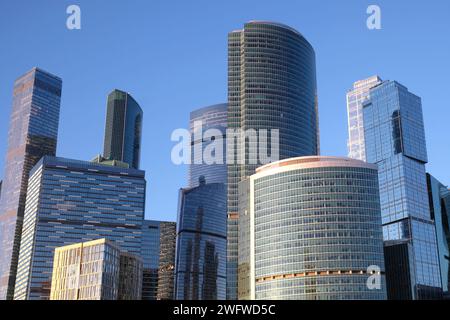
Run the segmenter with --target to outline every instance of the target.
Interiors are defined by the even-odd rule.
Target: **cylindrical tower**
[[[280,159],[302,156],[319,155],[319,149],[315,52],[310,43],[297,31],[290,27],[277,23],[261,21],[251,21],[245,25],[243,30],[231,32],[228,37],[228,129],[239,129],[247,133],[252,130],[259,135],[264,130],[268,130],[268,135],[278,129],[279,135],[279,148],[271,144],[271,138],[267,136],[269,154],[278,153]],[[238,182],[253,174],[256,168],[268,162],[261,161],[265,155],[261,153],[261,138],[258,137],[258,146],[255,146],[255,140],[239,141],[235,150],[228,150],[228,154],[235,153],[234,159],[239,159],[238,150],[244,150],[240,157],[245,160],[245,164],[228,164],[228,254],[227,297],[232,300],[237,298],[237,263],[238,249],[237,245],[238,221]]]
[[[258,299],[295,300],[351,300],[386,299],[383,246],[377,170],[375,165],[347,158],[327,157],[300,157],[277,162],[258,168],[255,174],[249,178],[248,222],[246,227],[250,233],[247,244],[252,257],[249,270],[251,282],[250,298]]]

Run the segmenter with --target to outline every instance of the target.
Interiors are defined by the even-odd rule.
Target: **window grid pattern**
[[[40,69],[35,68],[16,80],[14,86],[12,107],[8,135],[8,147],[6,157],[2,196],[0,200],[0,258],[0,299],[13,299],[20,244],[29,172],[43,155],[55,155],[57,142],[62,84],[61,79]]]
[[[244,132],[249,129],[258,131],[262,129],[268,130],[279,129],[279,159],[301,156],[315,155],[319,153],[315,52],[311,45],[301,34],[289,27],[275,23],[256,21],[246,23],[243,30],[230,33],[228,47],[228,128],[239,128]],[[236,144],[236,149],[228,152],[234,154],[235,159],[242,157],[246,164],[228,165],[228,224],[227,299],[236,300],[238,296],[238,193],[238,183],[255,172],[256,168],[261,165],[255,142],[246,140],[245,145]],[[243,154],[239,155],[237,150],[243,150]],[[249,164],[255,160],[257,164]]]
[[[256,299],[332,300],[341,299],[361,300],[386,298],[384,271],[384,261],[377,174],[377,170],[366,168],[340,167],[327,167],[323,168],[296,169],[255,179],[254,185],[255,273],[256,282],[255,295]],[[382,290],[370,290],[367,286],[368,275],[365,274],[369,266],[378,266],[381,271]]]
[[[371,90],[370,97],[364,104],[363,109],[367,162],[378,164],[379,170],[380,195],[384,241],[409,241],[413,247],[411,260],[412,264],[409,268],[414,276],[412,286],[414,293],[413,298],[420,298],[420,288],[441,288],[441,285],[435,228],[430,213],[425,166],[427,158],[421,99],[417,96],[409,92],[407,88],[394,81],[386,81]]]
[[[110,240],[127,252],[141,256],[142,226],[144,216],[145,194],[145,180],[143,171],[121,168],[74,160],[50,157],[44,157],[31,172],[27,203],[25,213],[18,267],[18,273],[14,299],[49,299],[54,250],[56,247],[103,238]]]

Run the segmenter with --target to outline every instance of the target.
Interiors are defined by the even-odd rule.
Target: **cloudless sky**
[[[321,154],[346,156],[347,123],[345,94],[354,81],[378,74],[385,80],[397,80],[422,98],[429,158],[428,171],[445,184],[450,184],[450,100],[448,94],[450,90],[450,0],[411,1],[407,0],[292,0],[256,1],[228,0],[132,0],[126,1],[86,0],[82,1],[50,0],[0,0],[0,178],[4,175],[3,171],[14,80],[35,65],[61,77],[63,81],[58,147],[58,156],[87,160],[102,152],[107,94],[115,87],[127,91],[139,102],[144,111],[144,121],[141,166],[146,171],[147,185],[146,218],[175,221],[179,188],[187,185],[187,167],[172,165],[170,154],[174,143],[169,138],[175,128],[187,128],[190,110],[227,101],[227,32],[242,28],[244,23],[251,20],[268,20],[284,23],[300,31],[311,43],[316,50],[321,138]],[[371,4],[380,5],[382,12],[382,30],[369,31],[366,26],[366,9]],[[75,3],[81,7],[81,30],[67,30],[66,25],[66,7]]]

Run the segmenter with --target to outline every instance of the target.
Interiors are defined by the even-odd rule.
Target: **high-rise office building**
[[[108,95],[104,147],[104,151],[103,155],[106,159],[122,161],[129,164],[131,168],[139,169],[141,149],[141,140],[142,130],[143,112],[139,105],[131,95],[125,92],[115,89]]]
[[[227,180],[226,151],[226,140],[227,118],[228,115],[227,104],[218,104],[196,110],[191,112],[189,125],[192,138],[192,153],[191,151],[192,161],[188,168],[189,172],[189,187],[194,187],[198,186],[200,177],[203,176],[208,183],[222,183],[226,184]],[[209,164],[203,158],[203,153],[211,154],[208,151],[208,146],[211,146],[219,135],[221,132],[222,141],[221,145],[217,146],[222,151],[221,155],[217,149],[211,152],[216,152],[212,156],[219,160],[219,163]],[[208,129],[215,137],[204,136]]]
[[[118,296],[118,300],[141,300],[142,285],[143,267],[143,263],[141,257],[128,252],[120,252],[119,269],[119,275]]]
[[[276,300],[351,300],[386,299],[386,290],[384,272],[383,242],[379,198],[377,166],[357,160],[345,158],[315,156],[294,158],[284,160],[263,166],[257,169],[255,174],[240,183],[241,194],[248,196],[240,202],[239,238],[239,299]],[[374,284],[373,288],[367,283]]]
[[[175,261],[176,223],[172,222],[160,222],[160,253],[159,262],[158,279],[157,300],[174,300],[174,277]]]
[[[74,244],[56,248],[54,256],[50,300],[139,300],[141,296],[142,278],[142,261],[138,256],[124,252],[112,242],[104,238],[87,242]]]
[[[450,190],[430,174],[427,174],[427,181],[431,215],[431,219],[435,222],[439,260],[443,293],[446,299],[450,299],[450,290],[449,292],[450,284]]]
[[[175,299],[180,300],[226,300],[226,294],[226,187],[224,183],[210,183],[201,178],[199,187],[180,189],[180,202],[178,211],[176,257],[175,270]]]
[[[158,275],[160,252],[160,221],[144,220],[142,228],[142,248],[143,270],[142,300],[157,300]]]
[[[356,81],[353,85],[353,87],[347,94],[347,102],[348,124],[348,156],[351,158],[366,161],[363,116],[363,108],[362,106],[364,101],[369,98],[370,89],[380,84],[383,81],[377,76],[373,76],[363,80]]]
[[[43,155],[55,155],[56,151],[62,86],[62,80],[58,77],[37,68],[34,68],[16,80],[14,84],[12,108],[8,136],[8,145],[5,163],[5,172],[0,203],[0,300],[13,299],[21,236],[29,172]]]
[[[49,299],[54,249],[61,246],[103,238],[110,240],[127,252],[141,256],[142,225],[144,216],[146,180],[144,171],[89,162],[44,156],[30,172],[17,276],[14,299]]]
[[[268,145],[273,154],[278,152],[279,159],[319,154],[319,147],[315,53],[310,43],[297,31],[282,24],[260,21],[253,21],[245,24],[244,29],[231,32],[228,36],[228,130],[239,129],[243,132],[267,130],[273,134],[272,130],[279,130],[279,147]],[[228,163],[228,182],[227,281],[227,299],[233,300],[237,299],[238,239],[238,182],[254,173],[255,169],[262,164],[261,157],[265,155],[250,151],[257,149],[254,141],[247,138],[248,142],[236,143],[234,150],[228,150],[227,154],[234,155],[234,160],[241,159],[246,163]],[[245,150],[243,155],[239,150]]]
[[[396,81],[386,81],[370,90],[370,98],[363,103],[363,110],[365,141],[365,149],[367,161],[379,165],[379,178],[383,232],[386,249],[386,256],[385,260],[387,277],[388,297],[392,299],[418,299],[439,298],[442,293],[435,227],[434,223],[430,215],[425,166],[427,162],[427,156],[421,99]],[[400,277],[395,271],[401,266],[409,273],[409,277]],[[401,250],[404,262],[399,262],[400,255],[391,253]],[[409,281],[406,285],[403,281]]]
[[[160,299],[168,300],[173,298],[173,276],[175,260],[175,236],[176,224],[171,222],[148,220],[144,220],[142,234],[142,256],[144,268],[143,275],[142,300],[157,300],[159,295]],[[160,284],[167,287],[158,289],[160,275],[162,278]],[[172,278],[170,274],[172,272]]]

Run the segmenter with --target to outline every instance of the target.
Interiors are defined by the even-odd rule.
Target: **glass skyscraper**
[[[174,278],[175,264],[176,232],[176,222],[160,222],[160,255],[159,260],[158,281],[157,300],[174,300]]]
[[[16,80],[14,84],[12,108],[8,136],[8,145],[5,163],[5,172],[0,200],[0,300],[13,299],[19,252],[29,173],[33,166],[45,155],[55,155],[56,151],[62,86],[62,80],[58,77],[37,68],[34,68]]]
[[[142,234],[142,256],[144,268],[143,275],[142,300],[157,300],[159,295],[160,299],[173,299],[173,279],[175,259],[175,234],[176,224],[171,222],[148,220],[144,220]],[[163,287],[159,288],[159,278]]]
[[[121,161],[129,164],[131,168],[139,169],[141,149],[141,140],[142,130],[143,112],[139,105],[131,95],[125,92],[115,89],[108,95],[104,147],[104,151],[103,156],[107,159]]]
[[[396,81],[386,81],[370,90],[370,98],[363,103],[363,110],[366,158],[368,162],[377,164],[379,168],[379,175],[381,206],[384,239],[388,252],[385,260],[388,283],[388,298],[393,299],[423,299],[440,297],[441,283],[436,237],[435,226],[430,214],[425,166],[427,162],[427,156],[421,99]],[[409,274],[409,283],[401,283],[402,278],[396,273],[392,273],[390,279],[390,272],[399,266],[398,255],[389,253],[396,250],[395,245],[399,245],[405,259],[402,263]],[[399,292],[399,287],[407,289]]]
[[[194,187],[198,186],[200,177],[203,176],[208,183],[226,183],[227,179],[226,152],[226,139],[227,119],[228,113],[227,108],[227,104],[217,104],[193,111],[190,115],[190,122],[189,126],[192,138],[192,162],[189,166],[189,187]],[[204,135],[207,130],[217,130],[217,135],[220,131],[222,134],[222,155],[214,154],[219,158],[220,156],[221,163],[211,164],[207,164],[202,157],[203,153],[208,145],[214,143],[211,139],[205,140],[203,136]],[[202,127],[195,127],[201,120]]]
[[[177,224],[177,238],[175,272],[175,299],[180,300],[226,300],[226,247],[227,243],[226,236],[226,187],[224,183],[206,183],[202,178],[198,187],[181,189],[180,194],[179,214]]]
[[[367,79],[357,81],[353,84],[353,88],[347,93],[347,102],[348,124],[348,156],[351,158],[366,161],[363,115],[363,108],[362,106],[364,101],[369,98],[370,89],[381,83],[382,81],[378,76],[374,76]]]
[[[431,213],[431,219],[434,220],[436,227],[436,231],[441,277],[443,293],[446,299],[450,299],[450,290],[449,292],[450,284],[450,190],[430,174],[427,174],[427,181],[430,205]]]
[[[240,202],[239,275],[239,299],[274,300],[374,300],[386,299],[386,289],[384,269],[383,241],[379,197],[377,166],[357,160],[346,158],[314,156],[287,159],[263,166],[257,169],[255,174],[240,183],[241,195],[248,195]],[[377,278],[378,286],[370,287],[371,278]]]
[[[143,272],[142,300],[157,300],[158,276],[160,249],[160,221],[145,220],[143,221],[142,240],[142,246]]]
[[[319,147],[315,53],[310,43],[297,31],[287,26],[273,22],[253,21],[245,24],[244,29],[231,32],[228,36],[228,129],[255,130],[279,130],[279,151],[279,159],[300,156],[315,155],[319,154]],[[227,299],[233,300],[237,299],[238,239],[238,182],[253,174],[261,163],[256,154],[249,152],[256,146],[250,141],[241,147],[237,142],[235,150],[228,150],[228,154],[235,154],[234,159],[241,158],[245,160],[245,165],[228,163],[228,183],[227,280]],[[243,155],[237,153],[241,148],[245,150]],[[256,160],[257,164],[251,164],[250,160]]]
[[[49,299],[54,249],[61,246],[103,238],[112,241],[125,251],[141,257],[142,227],[144,216],[146,180],[144,171],[75,160],[44,156],[30,172],[25,212],[14,299]]]

